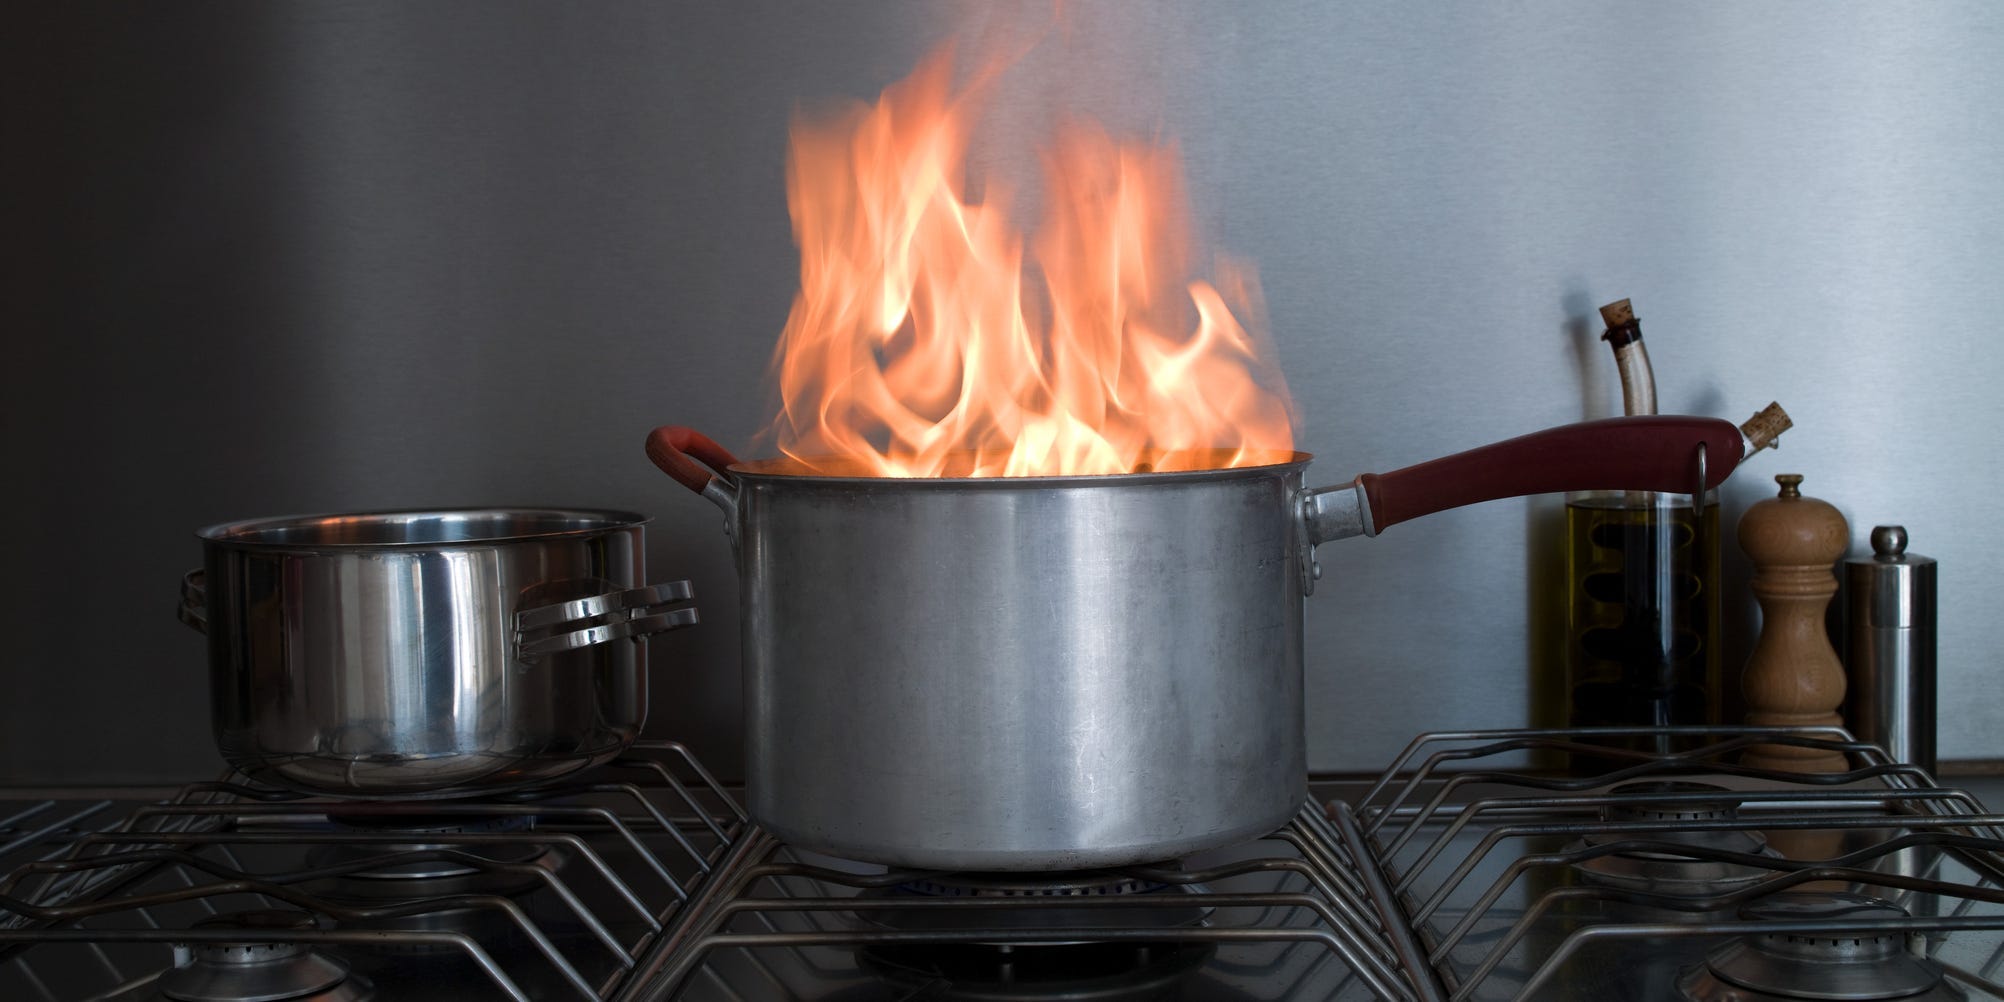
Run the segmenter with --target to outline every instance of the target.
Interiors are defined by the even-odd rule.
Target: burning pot
[[[1305,791],[1301,598],[1315,583],[1314,545],[1453,506],[1517,494],[1597,488],[1684,491],[1723,479],[1743,450],[1731,424],[1692,418],[1634,419],[1562,428],[1328,491],[1304,491],[1284,382],[1260,335],[1258,285],[1250,269],[1223,259],[1201,268],[1174,143],[1119,140],[1083,122],[1067,126],[1044,156],[1039,218],[1026,235],[997,183],[969,187],[965,153],[979,94],[1003,69],[991,62],[956,93],[950,54],[941,52],[871,103],[795,119],[787,163],[788,204],[800,257],[800,285],[773,361],[780,406],[771,430],[782,458],[743,463],[688,428],[658,428],[647,445],[656,464],[724,509],[741,568],[750,802],[755,818],[790,843],[862,860],[961,870],[1080,869],[1163,859],[1273,831],[1299,807]]]
[[[1666,415],[1568,425],[1329,489],[1302,489],[1308,454],[1280,453],[1255,466],[1091,476],[948,478],[843,477],[804,473],[794,459],[742,462],[689,428],[657,428],[646,443],[652,461],[721,508],[739,560],[747,720],[747,784],[753,818],[792,844],[863,861],[952,870],[1084,869],[1166,859],[1270,832],[1295,813],[1305,792],[1302,602],[1317,576],[1314,546],[1452,507],[1505,496],[1593,489],[1684,491],[1720,483],[1744,454],[1741,433],[1727,421]]]

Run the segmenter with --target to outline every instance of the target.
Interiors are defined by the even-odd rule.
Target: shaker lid
[[[1879,525],[1874,527],[1869,536],[1872,555],[1852,559],[1846,562],[1870,565],[1894,564],[1914,566],[1935,564],[1934,558],[1907,553],[1908,534],[1903,525]]]
[[[1903,526],[1879,525],[1870,534],[1873,554],[1846,559],[1844,573],[1852,621],[1874,629],[1933,629],[1935,618],[1936,560],[1906,552],[1907,535]]]

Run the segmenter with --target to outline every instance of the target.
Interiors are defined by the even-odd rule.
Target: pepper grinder
[[[1824,615],[1839,586],[1832,568],[1848,547],[1849,527],[1834,505],[1800,494],[1801,474],[1778,474],[1779,495],[1751,506],[1738,525],[1738,542],[1755,566],[1750,586],[1764,614],[1761,632],[1741,679],[1748,710],[1746,723],[1757,726],[1840,726],[1846,683],[1843,666],[1827,634]],[[1741,759],[1746,767],[1796,772],[1842,772],[1848,767],[1842,751],[1767,743],[1750,748]]]
[[[1935,647],[1937,572],[1936,560],[1907,552],[1907,531],[1900,525],[1875,526],[1870,536],[1873,554],[1845,561],[1847,666],[1849,688],[1849,718],[1855,735],[1886,750],[1894,761],[1912,763],[1932,774],[1936,771]]]

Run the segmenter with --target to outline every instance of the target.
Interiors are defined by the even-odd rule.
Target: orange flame
[[[1231,467],[1284,461],[1293,445],[1285,389],[1215,285],[1189,277],[1190,230],[1174,148],[1117,144],[1093,126],[1069,127],[1046,159],[1046,214],[1033,245],[1040,282],[1026,271],[1022,241],[991,186],[985,204],[967,201],[962,182],[970,119],[966,97],[950,93],[950,56],[941,52],[871,105],[793,125],[788,169],[789,206],[801,255],[801,287],[775,355],[782,410],[774,426],[779,449],[809,473],[899,477],[1031,476]],[[1255,299],[1250,273],[1221,282],[1244,305]]]

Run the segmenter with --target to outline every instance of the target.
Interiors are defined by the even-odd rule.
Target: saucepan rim
[[[208,544],[240,549],[291,552],[342,552],[468,548],[591,536],[646,525],[651,518],[631,511],[563,506],[441,506],[272,516],[218,523],[198,530],[195,535]],[[495,522],[495,529],[455,535],[441,533],[422,538],[354,539],[332,534],[316,535],[316,529],[343,526],[349,529],[392,526],[398,523],[446,525]]]
[[[878,489],[949,490],[955,488],[1017,488],[1021,489],[1126,485],[1239,479],[1305,468],[1315,457],[1310,453],[1287,450],[1262,450],[1272,452],[1277,461],[1249,465],[1181,470],[1073,475],[961,477],[897,477],[826,474],[786,468],[798,462],[784,457],[738,461],[723,470],[734,480],[795,485],[821,485]]]

